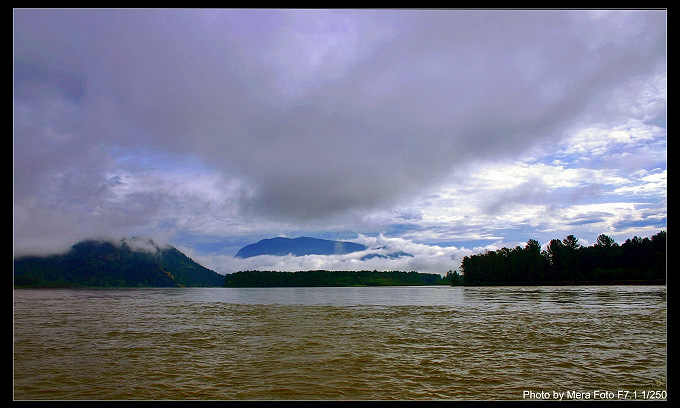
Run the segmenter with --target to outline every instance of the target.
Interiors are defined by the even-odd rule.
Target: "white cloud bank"
[[[312,270],[386,270],[417,271],[445,275],[447,271],[456,269],[463,256],[473,253],[471,249],[419,244],[400,238],[388,238],[381,234],[371,237],[360,234],[350,241],[367,245],[368,250],[339,255],[332,255],[280,256],[264,255],[248,258],[239,258],[229,255],[196,254],[189,248],[184,248],[192,259],[206,265],[211,265],[213,270],[219,273],[229,273],[248,270],[295,271]],[[368,254],[389,254],[402,251],[412,255],[388,260],[377,258],[363,260],[359,259]]]

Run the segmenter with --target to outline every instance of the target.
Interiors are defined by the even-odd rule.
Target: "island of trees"
[[[636,236],[619,245],[609,236],[601,234],[593,246],[581,246],[575,236],[571,235],[562,240],[554,239],[549,242],[545,250],[541,250],[540,242],[532,239],[528,241],[524,247],[506,248],[464,257],[460,267],[462,277],[456,273],[447,275],[461,284],[470,285],[526,285],[551,284],[645,283],[666,284],[666,231],[661,231],[650,238],[641,238]]]
[[[397,271],[341,271],[314,270],[310,271],[289,272],[267,271],[242,271],[225,275],[225,287],[323,287],[346,286],[406,286],[427,285],[450,284],[450,280],[448,281],[439,274]]]

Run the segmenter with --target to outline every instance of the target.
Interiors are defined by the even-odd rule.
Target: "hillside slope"
[[[192,260],[171,245],[161,248],[150,240],[124,239],[117,242],[86,240],[73,245],[70,251],[62,255],[55,255],[42,257],[32,256],[21,257],[14,260],[14,287],[220,287],[224,286],[224,276],[202,266]]]

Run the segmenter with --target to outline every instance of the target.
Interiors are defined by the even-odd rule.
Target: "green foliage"
[[[458,286],[463,284],[463,278],[457,271],[453,271],[449,270],[446,275],[443,279],[443,283],[448,284],[452,286]]]
[[[163,249],[153,246],[151,251],[134,250],[125,242],[115,244],[111,242],[83,241],[73,246],[67,254],[44,257],[25,257],[14,260],[14,287],[175,287],[194,286],[215,287],[223,285],[223,276],[196,263],[173,247],[168,247]]]
[[[270,271],[242,271],[225,275],[225,287],[325,287],[348,286],[385,286],[428,285],[446,284],[445,280],[439,275],[426,273],[394,271],[381,272],[377,271],[338,271],[315,270],[311,271],[286,272]]]
[[[479,254],[464,257],[461,264],[464,284],[471,285],[585,283],[643,281],[666,282],[666,232],[662,231],[650,238],[635,237],[627,240],[620,246],[611,238],[604,234],[599,236],[595,245],[588,247],[581,246],[575,236],[570,235],[563,240],[554,239],[549,242],[545,251],[541,252],[539,242],[531,239],[524,248],[516,247],[512,249],[504,248]]]

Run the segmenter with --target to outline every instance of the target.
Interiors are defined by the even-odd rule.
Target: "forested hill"
[[[450,284],[450,280],[446,281],[438,274],[396,271],[339,271],[314,270],[310,271],[289,272],[267,271],[243,271],[225,275],[225,287],[323,287],[346,286],[406,286]]]
[[[200,265],[172,246],[160,248],[150,240],[125,239],[118,242],[111,242],[88,240],[77,243],[65,254],[42,257],[32,256],[14,259],[14,287],[222,287],[224,283],[224,276]]]

